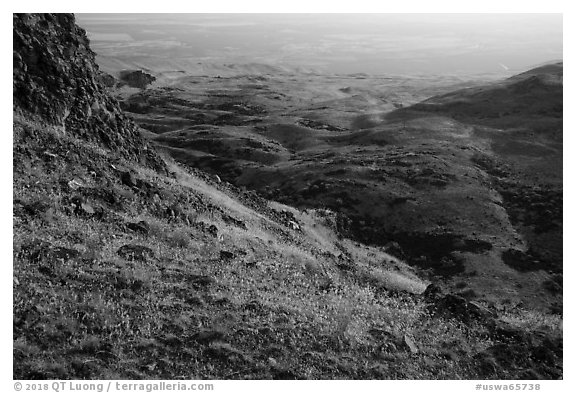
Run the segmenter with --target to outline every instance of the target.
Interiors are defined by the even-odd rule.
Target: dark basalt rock
[[[131,222],[126,224],[126,227],[131,230],[142,234],[148,234],[150,230],[150,226],[147,222],[142,220],[143,221],[135,222]]]
[[[188,282],[197,289],[206,288],[212,285],[216,284],[216,280],[212,277],[204,275],[196,275],[192,274],[187,277]]]
[[[154,258],[154,254],[153,250],[147,247],[139,245],[135,245],[125,245],[119,248],[117,254],[123,258],[132,261],[136,261],[143,262],[150,258]]]
[[[502,254],[502,259],[504,263],[520,272],[525,272],[541,270],[548,270],[552,272],[560,272],[562,267],[563,266],[559,266],[558,262],[547,258],[530,249],[525,252],[515,249],[507,249]]]
[[[218,228],[214,225],[213,224],[209,225],[204,222],[200,221],[201,222],[194,223],[191,225],[200,230],[216,238],[218,235]]]
[[[496,333],[499,326],[505,329],[508,325],[498,325],[495,314],[479,303],[474,301],[469,301],[460,295],[448,294],[442,296],[440,290],[435,284],[431,284],[427,288],[423,295],[426,299],[432,303],[431,308],[436,315],[450,318],[454,318],[467,323],[472,321],[476,321],[485,325],[491,329]]]
[[[51,206],[47,203],[43,201],[34,201],[34,202],[26,204],[27,203],[21,203],[23,207],[24,212],[32,216],[37,216],[49,210]],[[16,206],[17,202],[15,200],[14,202],[14,206]]]
[[[222,216],[223,221],[229,224],[231,224],[243,229],[247,230],[246,224],[241,220],[235,219],[234,217],[224,214]]]
[[[70,198],[70,208],[75,215],[82,216],[93,216],[96,212],[95,210],[82,195],[76,195]]]
[[[123,184],[129,187],[136,187],[137,183],[136,179],[132,173],[128,171],[122,173],[120,178],[122,183]]]
[[[220,342],[226,339],[227,335],[224,331],[217,329],[204,329],[193,335],[192,339],[197,342],[207,345],[213,342],[219,341]]]
[[[229,251],[222,250],[221,252],[220,250],[220,259],[224,261],[229,261],[235,258],[236,256],[235,254]]]
[[[106,148],[113,150],[165,173],[165,165],[161,158],[149,148],[139,133],[136,125],[123,114],[117,101],[108,95],[105,87],[100,83],[101,77],[85,31],[76,25],[73,14],[13,14],[13,105],[16,113],[24,113],[53,126],[60,127],[66,134],[94,142]]]
[[[437,285],[433,283],[428,285],[422,295],[425,298],[431,300],[435,300],[439,299],[442,295],[442,289]]]
[[[521,379],[558,379],[562,378],[562,370],[561,361],[562,353],[561,340],[555,343],[550,343],[534,344],[529,342],[509,343],[500,343],[492,346],[474,356],[474,360],[477,368],[481,375],[487,378],[493,378],[506,379],[508,370],[523,371],[519,374]]]
[[[150,84],[157,79],[153,76],[140,70],[125,70],[120,73],[120,79],[131,87],[137,88],[144,89]]]
[[[328,124],[313,120],[307,119],[302,119],[297,122],[297,124],[305,127],[314,129],[319,130],[335,131],[338,132],[347,131],[346,129]]]
[[[384,245],[384,251],[389,254],[398,258],[402,259],[406,259],[406,256],[403,249],[402,248],[397,242],[391,241]]]
[[[111,88],[115,86],[116,84],[116,79],[111,75],[107,73],[100,71],[97,76],[97,79],[99,83],[106,87]]]
[[[20,251],[20,256],[25,257],[35,264],[36,264],[39,272],[49,277],[56,277],[58,268],[62,265],[70,261],[80,259],[81,253],[77,250],[59,246],[55,246],[48,242],[38,239],[36,239],[31,242],[23,246]]]

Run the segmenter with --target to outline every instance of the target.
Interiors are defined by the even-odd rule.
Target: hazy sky
[[[421,73],[454,74],[513,72],[549,61],[562,59],[562,14],[114,14],[78,14],[78,23],[88,31],[95,51],[104,56],[151,56],[194,59],[201,61],[281,64],[294,66],[313,67],[335,73],[354,73],[363,72],[373,74],[398,73],[416,74]]]

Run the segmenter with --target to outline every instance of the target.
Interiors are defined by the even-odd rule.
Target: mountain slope
[[[536,68],[504,80],[488,84],[455,91],[442,95],[436,96],[408,108],[399,110],[389,115],[391,119],[404,115],[421,116],[423,112],[449,116],[462,122],[471,122],[495,128],[509,129],[514,128],[523,128],[531,130],[540,134],[545,133],[548,139],[562,143],[563,85],[563,63],[555,63]]]
[[[523,239],[524,246],[519,249],[513,248],[503,253],[503,262],[522,272],[540,269],[550,272],[560,282],[563,263],[562,247],[563,229],[562,217],[563,205],[562,195],[563,183],[563,63],[554,63],[539,67],[502,81],[461,90],[431,98],[421,103],[390,113],[387,117],[390,122],[395,123],[420,121],[429,122],[432,117],[451,117],[463,123],[471,130],[471,139],[483,142],[485,147],[472,157],[474,164],[488,175],[490,186],[501,196],[502,204],[514,228]]]
[[[73,15],[14,15],[14,37],[42,51],[42,74],[36,71],[29,45],[14,45],[15,97],[13,139],[14,169],[13,350],[15,379],[86,379],[365,378],[397,379],[436,378],[561,378],[562,346],[560,320],[519,309],[497,311],[455,295],[441,293],[415,274],[415,270],[380,248],[360,244],[337,234],[337,215],[326,209],[298,210],[239,189],[213,176],[162,157],[140,137],[137,127],[123,115],[114,99],[108,96],[95,77],[97,69],[83,31],[75,27]],[[90,87],[63,92],[51,82],[66,78]],[[87,103],[104,101],[109,114],[97,119]],[[531,357],[513,357],[508,355],[528,352]]]

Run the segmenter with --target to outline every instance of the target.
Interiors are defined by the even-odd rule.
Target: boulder
[[[447,294],[436,302],[436,308],[438,312],[445,313],[463,320],[469,320],[470,318],[468,307],[468,303],[466,299],[460,296],[452,294]]]
[[[434,300],[440,298],[442,295],[442,289],[437,285],[433,283],[432,283],[427,286],[425,290],[422,294],[423,297],[430,300]]]
[[[111,75],[105,72],[101,71],[99,71],[96,78],[99,83],[104,86],[108,88],[110,88],[114,87],[116,83],[116,79]]]
[[[136,187],[137,185],[137,180],[133,174],[129,171],[126,171],[121,174],[121,183],[129,187]]]
[[[411,353],[415,354],[419,352],[419,350],[412,336],[408,334],[405,334],[404,337],[404,342],[405,346],[409,349]]]
[[[36,201],[27,204],[23,204],[23,210],[28,214],[33,216],[37,216],[48,211],[49,210],[51,206],[47,202],[43,201]]]
[[[83,182],[79,179],[72,179],[74,180],[70,180],[67,184],[70,189],[74,191],[78,190],[80,188],[84,187],[84,186]]]
[[[131,230],[142,234],[148,234],[150,230],[150,226],[147,222],[142,220],[143,221],[135,222],[131,222],[126,224],[126,227]]]
[[[149,85],[157,79],[153,76],[140,70],[125,70],[120,73],[120,80],[124,82],[130,86],[135,88],[144,89]]]
[[[215,284],[216,280],[212,277],[204,275],[196,275],[192,274],[187,276],[187,281],[193,286],[198,289],[205,288]]]
[[[228,261],[233,259],[237,256],[235,254],[229,251],[222,250],[221,252],[220,250],[220,259],[226,261]]]
[[[400,245],[400,244],[394,241],[391,241],[384,245],[384,251],[389,254],[400,259],[405,260],[406,258],[404,251]]]
[[[225,340],[227,336],[225,332],[219,329],[203,329],[192,336],[193,340],[202,344],[207,345],[213,342],[219,341],[221,342]]]
[[[91,215],[95,214],[95,210],[94,209],[90,204],[86,203],[81,203],[80,205],[80,209],[83,214],[87,215]]]
[[[125,245],[119,248],[117,252],[118,255],[127,260],[134,261],[144,262],[149,258],[153,258],[154,254],[153,250],[147,247],[139,245],[132,244],[128,245]]]

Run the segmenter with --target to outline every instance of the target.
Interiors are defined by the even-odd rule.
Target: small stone
[[[218,228],[214,225],[210,225],[207,230],[207,231],[211,236],[216,237],[217,237],[218,233]]]
[[[300,226],[294,221],[289,221],[289,225],[291,229],[296,230],[300,230]]]
[[[185,214],[184,213],[182,209],[179,205],[175,204],[174,204],[166,208],[166,214],[167,218],[174,219],[181,217]]]
[[[75,190],[79,190],[77,189],[84,187],[83,183],[78,179],[73,179],[67,183],[69,188],[75,191]]]
[[[48,151],[46,151],[42,153],[44,154],[44,155],[50,159],[53,159],[58,157],[58,155],[50,152]]]
[[[78,250],[65,248],[66,247],[55,247],[48,251],[47,256],[47,260],[52,260],[57,261],[66,262],[74,258],[78,258],[80,256],[80,252]]]
[[[43,201],[38,201],[28,204],[24,204],[23,208],[25,212],[31,215],[39,215],[46,212],[50,209],[50,205],[47,203]]]
[[[402,259],[406,259],[406,256],[402,248],[399,243],[392,241],[384,245],[384,251],[389,254],[398,258]]]
[[[226,334],[221,330],[209,329],[205,329],[195,334],[192,338],[198,342],[206,345],[212,342],[217,341],[222,341],[226,338]]]
[[[376,327],[369,329],[368,333],[373,337],[380,341],[395,341],[396,337],[390,332],[384,329]]]
[[[149,248],[144,246],[138,245],[124,245],[118,249],[117,254],[123,258],[128,260],[144,262],[146,259],[154,257],[154,252]]]
[[[435,299],[441,296],[442,295],[442,291],[440,287],[433,283],[428,285],[422,295],[424,297],[431,300]]]
[[[190,305],[197,306],[203,306],[204,304],[204,302],[200,297],[196,296],[190,296],[185,299],[185,302]]]
[[[428,368],[433,369],[436,367],[436,364],[432,359],[428,358],[424,358],[423,362]]]
[[[221,252],[220,250],[220,259],[223,260],[227,261],[231,260],[235,258],[235,254],[229,251],[222,250]]]
[[[92,206],[86,203],[81,203],[81,210],[85,213],[89,215],[91,215],[95,213],[95,211]]]
[[[470,314],[468,308],[468,303],[465,298],[460,296],[451,294],[448,294],[443,297],[437,302],[437,308],[442,311],[464,320],[468,320],[470,318]]]
[[[453,361],[457,361],[458,359],[458,355],[454,352],[450,350],[443,350],[439,355],[445,359],[448,360]]]
[[[189,282],[194,286],[197,287],[207,287],[216,283],[215,279],[209,276],[203,275],[194,275],[192,274],[187,277]]]
[[[134,187],[137,185],[137,181],[132,173],[128,171],[124,172],[123,172],[121,176],[121,180],[123,184],[129,187]]]
[[[126,224],[126,227],[131,230],[135,232],[138,232],[144,234],[148,234],[150,230],[150,226],[147,222],[142,220],[143,221],[135,222],[131,222]]]
[[[404,336],[404,342],[405,344],[409,349],[411,353],[415,354],[419,352],[418,348],[413,339],[410,335],[406,334]]]
[[[487,318],[494,317],[494,313],[488,309],[477,302],[475,301],[469,301],[468,303],[468,307],[471,313],[475,314],[478,317],[483,318]]]

